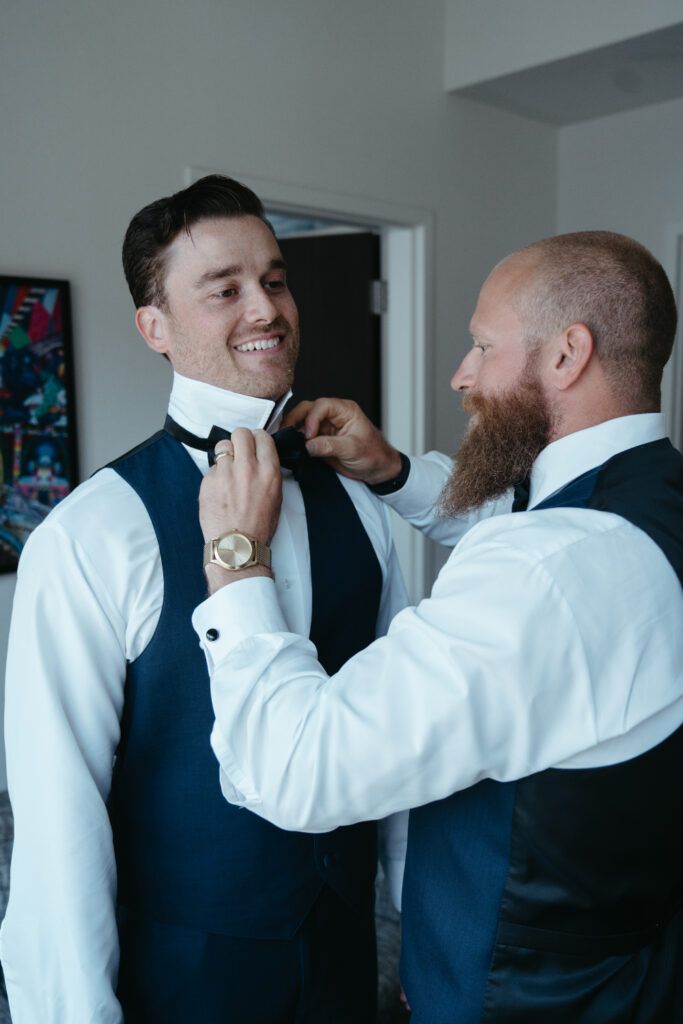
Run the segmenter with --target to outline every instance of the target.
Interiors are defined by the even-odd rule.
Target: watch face
[[[216,545],[216,555],[228,568],[237,569],[243,567],[252,559],[253,547],[251,540],[245,535],[235,531],[220,537]]]

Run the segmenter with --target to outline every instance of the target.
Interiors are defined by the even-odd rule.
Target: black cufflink
[[[205,637],[209,641],[216,641],[219,637],[219,631],[215,628],[211,628],[206,631]]]

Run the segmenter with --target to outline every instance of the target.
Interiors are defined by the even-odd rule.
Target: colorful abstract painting
[[[15,571],[21,550],[29,534],[77,483],[77,465],[69,286],[67,281],[0,276],[0,572]]]

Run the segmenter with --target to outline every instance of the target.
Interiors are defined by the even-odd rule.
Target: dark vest
[[[550,769],[509,784],[486,779],[468,789],[411,812],[403,902],[404,934],[402,975],[417,1024],[670,1024],[683,1020],[683,925],[680,910],[683,893],[683,726],[656,747],[624,763],[593,769]],[[683,457],[665,440],[628,450],[578,478],[532,511],[561,507],[590,508],[618,514],[646,532],[662,550],[683,583]]]
[[[198,521],[198,494],[202,475],[181,445],[162,431],[112,465],[144,501],[158,539],[164,582],[164,599],[157,628],[145,651],[128,667],[121,732],[108,806],[113,829],[118,879],[118,903],[158,920],[224,934],[257,938],[284,938],[295,934],[325,882],[354,905],[372,914],[376,851],[376,824],[364,823],[316,836],[283,831],[247,810],[229,805],[220,792],[218,763],[208,742],[214,721],[206,663],[190,620],[193,610],[207,595],[202,565],[203,540]],[[319,533],[311,542],[313,617],[311,633],[322,663],[330,672],[374,639],[382,579],[375,553],[346,492],[328,466],[310,461],[324,489],[337,484],[334,512],[325,523],[308,524]],[[321,550],[320,531],[329,528],[325,551]]]

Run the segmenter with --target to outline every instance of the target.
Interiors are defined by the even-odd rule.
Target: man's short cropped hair
[[[595,350],[616,397],[633,413],[660,409],[662,372],[672,350],[677,324],[676,304],[671,286],[661,265],[645,247],[629,237],[609,231],[582,231],[552,237],[533,244],[515,254],[533,259],[528,285],[519,296],[518,309],[528,343],[535,346],[574,323],[584,323],[593,335]]]
[[[125,235],[122,254],[125,277],[136,308],[152,304],[164,310],[168,304],[165,291],[166,254],[171,242],[183,230],[190,234],[192,226],[202,220],[227,218],[248,215],[256,216],[270,226],[264,214],[263,205],[254,192],[236,180],[220,175],[209,175],[198,180],[188,187],[170,196],[159,199],[140,210],[132,219]]]

